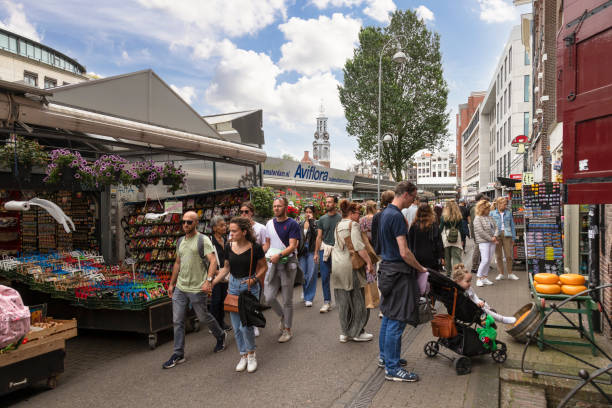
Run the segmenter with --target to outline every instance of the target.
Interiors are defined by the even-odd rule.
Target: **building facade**
[[[28,85],[40,88],[50,88],[82,82],[88,80],[86,73],[86,68],[75,60],[56,50],[27,38],[0,28],[0,79],[12,82],[22,81]]]
[[[508,41],[498,61],[495,74],[481,108],[481,116],[488,118],[489,128],[484,130],[484,138],[489,146],[488,155],[489,159],[487,172],[488,176],[487,186],[489,191],[492,185],[498,181],[498,177],[509,178],[511,174],[521,174],[523,170],[523,155],[516,155],[516,149],[511,146],[512,140],[519,135],[529,135],[531,112],[531,59],[522,42],[521,25],[516,25],[512,30]],[[531,15],[525,15],[524,18],[530,21]]]
[[[479,91],[477,92],[472,92],[468,98],[467,103],[458,105],[458,112],[456,115],[456,150],[455,154],[458,183],[461,184],[462,172],[461,174],[462,156],[462,149],[463,145],[461,139],[462,134],[468,125],[471,118],[484,98],[486,91]]]

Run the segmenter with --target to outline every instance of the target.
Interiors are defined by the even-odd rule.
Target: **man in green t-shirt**
[[[335,243],[335,230],[338,223],[342,219],[341,215],[337,212],[338,197],[334,196],[327,196],[325,202],[326,210],[326,214],[321,217],[317,222],[318,233],[315,246],[314,259],[315,264],[319,263],[324,302],[320,312],[325,313],[331,310],[330,276],[332,266],[331,255],[326,262],[324,259],[324,252],[321,248],[322,243],[332,247]]]
[[[178,240],[176,251],[176,258],[170,283],[168,287],[168,294],[172,299],[174,335],[174,352],[168,361],[163,364],[163,368],[170,368],[185,361],[184,355],[185,333],[185,317],[187,306],[191,304],[200,322],[206,323],[217,340],[214,353],[225,350],[227,334],[222,330],[217,321],[207,309],[207,297],[212,288],[211,283],[217,271],[217,263],[213,246],[209,238],[196,230],[199,216],[193,211],[188,211],[183,215],[182,226],[185,236]]]

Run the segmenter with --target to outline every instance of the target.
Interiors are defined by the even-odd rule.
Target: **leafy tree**
[[[285,153],[281,155],[281,159],[286,160],[294,161],[298,161],[295,157],[290,154],[286,153]]]
[[[344,86],[339,86],[340,100],[344,108],[347,121],[347,133],[358,138],[357,160],[377,160],[378,78],[379,55],[384,45],[394,36],[409,60],[404,64],[397,64],[391,60],[396,50],[394,41],[386,47],[382,60],[381,135],[392,133],[395,137],[389,145],[381,144],[381,165],[389,169],[396,181],[403,178],[402,171],[417,151],[424,149],[433,150],[440,148],[448,137],[447,128],[450,116],[446,113],[448,88],[443,76],[439,34],[430,31],[412,10],[398,11],[392,14],[390,25],[382,29],[378,27],[365,27],[360,31],[358,48],[354,50],[354,55],[344,66]]]

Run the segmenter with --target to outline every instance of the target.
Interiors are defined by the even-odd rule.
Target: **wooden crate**
[[[17,349],[0,355],[0,367],[2,367],[59,349],[65,349],[65,340],[77,336],[76,319],[70,320],[54,320],[64,324],[46,329],[29,333],[26,337],[28,339],[27,343],[23,344]]]

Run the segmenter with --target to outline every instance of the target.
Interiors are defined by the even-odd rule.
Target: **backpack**
[[[448,229],[447,237],[447,241],[450,243],[457,243],[459,235],[459,231],[457,227],[456,228],[456,223],[453,223]]]
[[[30,329],[30,312],[28,307],[24,305],[19,293],[14,289],[6,286],[0,285],[0,349],[17,342],[21,339],[26,336]]]
[[[205,271],[209,271],[210,263],[205,253],[204,244],[204,235],[198,232],[198,241],[197,246],[199,255],[203,262]],[[177,256],[181,244],[184,238],[184,235],[178,239],[176,246],[176,250]],[[218,259],[214,245],[213,246],[213,250],[217,259],[217,263]]]

